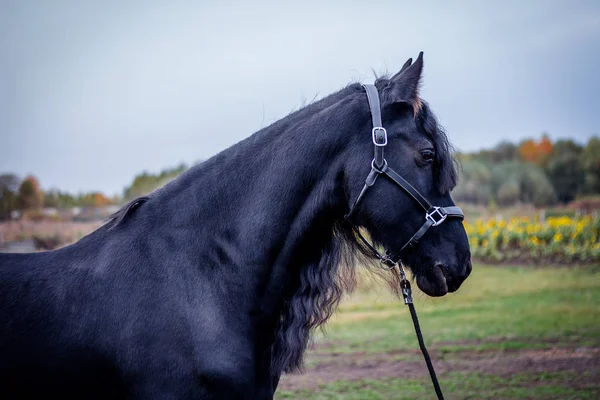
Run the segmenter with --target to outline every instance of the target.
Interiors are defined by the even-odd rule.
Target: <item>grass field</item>
[[[442,388],[448,399],[600,399],[600,267],[552,268],[475,266],[472,274],[457,293],[436,300],[416,292],[415,300],[424,336],[440,378]],[[401,301],[392,297],[384,286],[371,279],[363,279],[360,287],[351,297],[347,298],[329,324],[325,334],[319,333],[307,356],[305,373],[283,376],[276,399],[434,399],[435,395],[419,351],[408,311]]]

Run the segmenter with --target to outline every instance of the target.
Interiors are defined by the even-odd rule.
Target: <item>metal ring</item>
[[[375,164],[375,158],[372,159],[371,165],[372,169],[379,173],[383,173],[387,170],[388,166],[387,160],[384,157],[383,162],[383,166],[380,168],[376,167]]]
[[[379,259],[380,263],[380,267],[384,270],[390,270],[394,268],[396,264],[390,259],[384,256]],[[387,263],[390,262],[391,262],[391,264]]]

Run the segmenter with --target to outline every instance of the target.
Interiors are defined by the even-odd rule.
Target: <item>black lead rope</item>
[[[400,286],[404,302],[408,307],[410,312],[420,349],[425,360],[438,400],[444,400],[443,394],[438,381],[436,373],[424,341],[412,296],[412,289],[410,283],[407,278],[405,272],[402,262],[395,262],[387,255],[383,255],[370,243],[362,235],[355,225],[351,224],[356,234],[372,253],[374,257],[379,259],[382,268],[392,270],[397,264],[401,277]]]
[[[401,258],[403,251],[417,244],[419,239],[424,235],[429,228],[434,227],[442,223],[448,218],[464,219],[464,215],[461,209],[455,206],[438,207],[433,205],[414,187],[394,170],[388,166],[384,156],[384,148],[387,144],[387,132],[382,125],[381,110],[378,92],[374,85],[366,84],[364,86],[369,102],[373,124],[372,135],[372,140],[374,144],[374,157],[371,163],[371,170],[368,175],[362,189],[345,218],[358,237],[375,258],[379,259],[381,267],[388,270],[394,269],[397,264],[401,276],[400,286],[405,303],[409,309],[420,348],[426,363],[438,400],[444,399],[432,362],[424,342],[412,297],[412,289],[406,276]],[[360,202],[370,187],[374,185],[379,175],[384,175],[401,188],[425,210],[425,222],[400,250],[396,256],[387,252],[383,255],[361,234],[357,226],[351,222],[351,218],[358,208]]]
[[[444,400],[443,394],[438,381],[434,367],[429,354],[425,345],[416,311],[412,297],[412,290],[409,282],[406,277],[403,266],[400,262],[399,266],[401,277],[400,285],[405,304],[408,306],[416,334],[420,349],[424,358],[436,393],[439,400]]]

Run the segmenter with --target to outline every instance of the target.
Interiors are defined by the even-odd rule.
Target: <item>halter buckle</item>
[[[425,217],[425,219],[430,221],[433,223],[432,226],[436,226],[440,224],[446,220],[447,216],[446,212],[441,208],[436,206],[434,206],[432,211],[430,212],[426,212]]]
[[[379,147],[383,147],[387,145],[387,132],[385,128],[381,127],[373,127],[372,132],[372,139],[375,146]],[[380,141],[383,140],[383,142]]]

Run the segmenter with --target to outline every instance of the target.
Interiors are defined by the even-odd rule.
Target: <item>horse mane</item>
[[[369,251],[356,237],[354,232],[348,222],[342,221],[334,225],[330,240],[322,250],[320,258],[301,267],[298,287],[291,297],[284,299],[281,315],[276,330],[275,339],[271,348],[271,372],[275,377],[283,372],[290,373],[302,370],[304,353],[309,343],[312,331],[316,328],[322,328],[335,311],[345,293],[351,293],[356,285],[356,265],[366,266],[373,273],[382,277],[398,296],[399,277],[395,272],[390,273],[379,268],[378,262],[368,255]]]
[[[311,115],[316,113],[339,100],[347,95],[349,90],[356,92],[361,90],[361,85],[358,83],[350,83],[338,91],[320,99],[315,96],[311,102],[305,104],[296,110],[292,110],[288,115],[274,122],[270,125],[256,132],[256,135],[263,131],[274,129],[279,130],[284,130],[289,126],[304,120]],[[141,196],[134,199],[124,205],[117,211],[106,218],[104,224],[113,228],[124,222],[129,218],[133,216],[135,210],[152,198],[155,192],[162,191],[164,187],[156,189],[147,195]],[[194,168],[200,168],[206,161],[191,167]],[[178,176],[173,181],[179,178]]]
[[[348,222],[343,221],[334,223],[330,240],[321,251],[321,256],[318,260],[307,263],[301,267],[298,288],[292,295],[285,298],[271,351],[271,371],[276,377],[282,372],[290,373],[301,370],[303,366],[303,356],[309,343],[311,331],[316,328],[322,328],[335,311],[345,293],[351,292],[356,286],[355,266],[359,264],[386,281],[394,294],[400,296],[400,277],[397,270],[385,271],[379,267],[378,261],[372,258],[370,250],[359,240]],[[419,99],[419,107],[414,117],[432,142],[436,151],[436,161],[434,169],[434,180],[443,194],[448,192],[457,184],[457,174],[453,154],[454,149],[443,129],[439,124],[425,101]]]
[[[364,266],[373,273],[383,278],[389,285],[392,291],[398,295],[400,278],[396,270],[382,271],[377,261],[370,256],[370,251],[357,237],[350,224],[345,221],[337,221],[333,225],[329,239],[320,250],[320,256],[300,266],[299,274],[291,288],[282,298],[281,312],[273,333],[273,342],[269,350],[271,372],[273,376],[278,376],[283,372],[294,372],[302,369],[304,353],[309,343],[311,332],[316,328],[323,327],[335,311],[344,294],[352,291],[356,285],[356,265]],[[456,185],[457,175],[452,155],[453,149],[444,131],[438,124],[427,103],[420,99],[420,106],[414,117],[433,143],[436,150],[436,163],[434,169],[434,178],[441,192],[448,192]],[[283,118],[260,130],[256,134],[272,129],[284,131],[304,122],[309,118],[353,93],[362,91],[361,84],[351,83],[337,92],[306,105]],[[111,228],[123,223],[134,215],[135,210],[152,200],[154,193],[133,199],[106,220]]]
[[[426,133],[433,143],[436,155],[436,162],[434,165],[434,180],[437,184],[439,190],[443,195],[449,192],[458,184],[457,161],[454,156],[455,150],[443,128],[437,121],[427,102],[420,100],[421,106],[416,118],[424,132]]]

